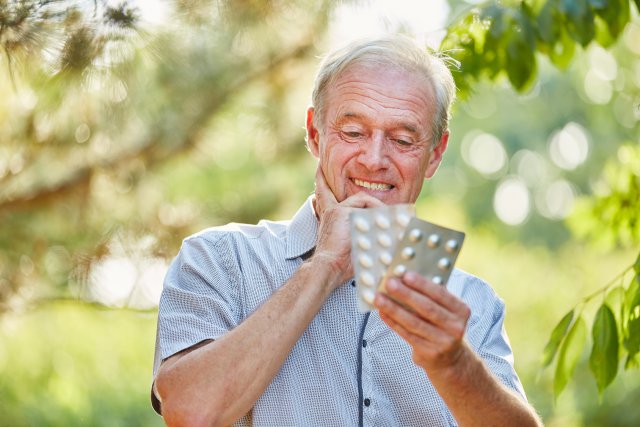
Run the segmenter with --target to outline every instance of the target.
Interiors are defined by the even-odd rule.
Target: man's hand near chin
[[[349,219],[349,213],[355,208],[364,208],[379,207],[385,205],[380,200],[363,192],[350,196],[341,202],[337,201],[327,183],[319,163],[316,173],[316,183],[314,207],[319,220],[318,240],[314,254],[312,258],[320,258],[327,262],[330,267],[338,276],[338,282],[336,286],[350,279],[354,275],[351,263],[351,245]]]

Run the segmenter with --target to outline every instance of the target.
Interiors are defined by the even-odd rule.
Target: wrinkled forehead
[[[430,81],[424,74],[414,69],[409,69],[390,63],[377,63],[366,62],[351,64],[336,75],[327,87],[325,95],[326,109],[341,109],[342,104],[357,104],[361,101],[365,103],[378,101],[409,110],[419,116],[424,120],[429,121],[435,113],[435,101],[434,90]]]

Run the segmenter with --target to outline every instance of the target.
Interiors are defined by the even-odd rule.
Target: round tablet
[[[370,289],[365,289],[361,294],[362,299],[368,304],[371,305],[375,304],[374,303],[375,295],[375,291],[374,291]]]
[[[379,258],[382,263],[383,264],[387,266],[391,264],[392,260],[392,256],[389,252],[385,251],[384,251],[380,253]]]
[[[389,219],[386,217],[382,215],[378,215],[375,220],[376,225],[381,228],[383,229],[387,229],[391,226]]]
[[[445,247],[447,252],[453,253],[454,252],[457,250],[459,246],[458,241],[454,239],[451,239],[447,241]]]
[[[357,217],[355,221],[355,225],[356,229],[362,232],[367,232],[370,230],[370,226],[368,222],[364,218],[360,217]]]
[[[371,257],[369,255],[365,254],[361,254],[359,258],[359,261],[362,266],[366,268],[371,268],[373,265],[373,261]]]
[[[371,273],[367,272],[363,272],[360,276],[360,282],[366,286],[371,287],[375,286],[375,279],[373,275]]]
[[[367,238],[368,237],[363,236],[359,237],[357,243],[359,247],[363,250],[367,250],[371,249],[371,241]]]
[[[384,233],[380,233],[377,239],[377,240],[380,245],[386,248],[388,248],[392,245],[392,241],[389,235]]]
[[[443,280],[441,276],[434,276],[432,279],[432,281],[434,284],[441,285],[443,282]]]
[[[403,248],[401,252],[401,256],[405,259],[408,260],[412,259],[415,255],[415,249],[412,247],[408,246],[404,248]]]
[[[409,241],[413,242],[417,242],[420,241],[423,235],[422,231],[419,229],[415,228],[410,231],[408,237]]]
[[[403,264],[399,264],[395,266],[393,270],[394,275],[401,277],[406,273],[407,269]]]
[[[410,216],[408,214],[404,213],[399,213],[396,218],[397,223],[401,226],[404,227],[405,227],[409,224],[410,220]]]
[[[443,270],[447,270],[450,269],[451,265],[451,263],[450,259],[442,257],[438,262],[438,267]]]
[[[428,237],[427,242],[427,246],[429,246],[431,248],[435,248],[439,245],[440,241],[441,240],[439,235],[435,234],[432,234]]]

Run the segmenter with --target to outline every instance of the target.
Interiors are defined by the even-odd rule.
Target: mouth
[[[384,183],[364,181],[364,180],[353,178],[352,181],[355,185],[369,190],[380,191],[388,191],[392,190],[395,186],[388,184]]]

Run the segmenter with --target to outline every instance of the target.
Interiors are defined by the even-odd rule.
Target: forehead
[[[420,131],[428,128],[435,111],[435,99],[431,85],[426,77],[415,72],[390,65],[353,65],[341,72],[327,89],[325,108],[328,120],[332,121],[351,118],[380,122],[390,122],[401,121],[405,127],[413,127]]]

